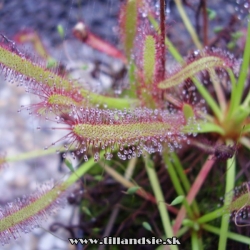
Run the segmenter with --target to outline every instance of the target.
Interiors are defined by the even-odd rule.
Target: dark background
[[[44,39],[48,40],[51,45],[55,45],[62,41],[56,30],[58,24],[62,25],[66,32],[67,38],[72,37],[71,30],[79,20],[84,20],[89,27],[91,27],[92,32],[96,33],[103,38],[115,42],[117,41],[117,36],[114,31],[115,26],[117,26],[117,20],[119,11],[119,7],[122,1],[116,0],[43,0],[39,1],[29,0],[0,0],[0,32],[11,38],[15,34],[22,29],[28,28],[36,30],[42,37]]]
[[[25,29],[32,29],[36,31],[49,48],[55,47],[63,41],[57,31],[57,25],[61,25],[65,28],[66,39],[72,39],[72,29],[78,21],[83,20],[93,33],[114,44],[117,44],[119,40],[118,27],[118,19],[120,6],[125,0],[43,0],[39,1],[29,0],[0,0],[0,32],[11,39],[19,31]],[[195,49],[192,41],[183,24],[175,7],[173,0],[166,0],[169,4],[171,11],[168,21],[168,35],[175,45],[179,47],[180,52],[185,55],[191,49]],[[237,13],[237,8],[244,12],[245,11],[243,6],[246,1],[241,0],[239,5],[236,4],[236,0],[208,0],[207,7],[216,11],[217,15],[215,19],[210,23],[209,32],[212,37],[213,27],[226,25],[229,21],[230,16]],[[195,26],[195,8],[197,11],[199,0],[185,0],[184,2],[191,7],[186,8],[187,13]],[[157,3],[157,0],[150,0],[150,3]],[[199,31],[202,32],[202,26]]]

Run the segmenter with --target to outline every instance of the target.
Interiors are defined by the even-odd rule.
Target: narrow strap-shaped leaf
[[[119,150],[118,155],[122,159],[139,156],[141,155],[143,150],[145,150],[150,153],[161,152],[163,147],[163,144],[169,146],[172,150],[179,145],[179,143],[187,138],[183,133],[192,133],[194,125],[183,129],[186,122],[184,117],[181,113],[171,114],[167,111],[161,110],[141,109],[118,111],[94,109],[75,109],[70,113],[70,118],[59,122],[70,126],[64,130],[71,131],[63,139],[68,139],[69,147],[75,143],[79,153],[84,153],[91,145],[97,152],[104,148],[107,152]],[[111,157],[110,153],[108,158]]]
[[[2,208],[0,214],[0,240],[3,245],[8,243],[12,239],[17,239],[21,231],[26,233],[30,231],[35,227],[39,226],[41,222],[54,212],[59,206],[63,206],[63,200],[59,198],[65,190],[69,186],[63,185],[52,186],[47,184],[39,188],[42,190],[39,190],[32,195],[24,197],[18,199],[14,202],[7,204],[6,207]]]
[[[63,86],[66,90],[71,88],[73,83],[64,78],[58,75],[39,65],[32,62],[26,58],[20,56],[15,53],[11,52],[3,47],[0,47],[0,64],[4,67],[5,67],[11,71],[14,71],[13,74],[19,74],[31,80],[41,83],[41,82],[46,85],[51,87],[54,86]],[[87,90],[86,93],[87,95]]]
[[[120,108],[129,107],[132,105],[138,105],[138,101],[134,99],[125,99],[109,97],[89,92],[81,87],[75,82],[70,81],[65,77],[60,76],[53,72],[40,65],[33,62],[23,56],[9,50],[10,49],[0,45],[0,68],[7,78],[7,76],[13,79],[20,83],[20,85],[25,84],[27,88],[37,86],[41,89],[50,87],[63,88],[65,92],[70,91],[74,88],[78,88],[80,93],[84,99],[88,100],[89,105],[93,105],[97,104],[102,105],[106,105],[110,108]]]
[[[145,83],[148,85],[152,84],[154,79],[155,67],[156,48],[156,43],[154,37],[150,35],[147,35],[145,39],[143,51],[143,67]]]
[[[250,22],[248,22],[248,27],[246,39],[244,52],[243,57],[243,61],[241,67],[240,74],[238,79],[238,83],[236,86],[235,93],[232,93],[232,98],[234,98],[234,102],[233,103],[230,107],[230,111],[228,112],[233,112],[232,110],[236,108],[240,104],[242,97],[246,79],[249,72],[250,54],[250,45],[249,47],[250,39]],[[250,16],[250,14],[249,16],[248,19]],[[235,106],[232,106],[233,105]]]
[[[137,26],[137,5],[136,0],[127,0],[127,2],[125,6],[124,15],[124,28],[123,32],[124,38],[124,45],[126,54],[128,59],[130,59],[132,50],[133,49],[136,32]]]
[[[70,176],[66,181],[55,186],[52,182],[46,183],[39,188],[39,190],[32,195],[20,198],[15,201],[10,203],[4,207],[1,208],[0,215],[0,239],[2,245],[7,244],[12,240],[17,239],[20,235],[20,233],[27,233],[39,226],[49,216],[53,214],[59,208],[63,207],[66,196],[65,191],[69,189],[73,184],[95,164],[94,159],[90,159],[89,161],[83,164],[73,173]],[[104,152],[100,152],[100,157],[103,157]]]
[[[209,56],[204,56],[198,59],[197,59],[190,63],[184,66],[178,71],[170,76],[165,80],[161,82],[158,84],[158,88],[162,89],[166,89],[177,85],[181,83],[188,78],[190,78],[195,75],[201,71],[206,70],[209,68],[226,68],[228,67],[224,60],[221,58],[214,55],[211,56],[207,55]]]

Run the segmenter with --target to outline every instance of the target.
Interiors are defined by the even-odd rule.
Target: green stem
[[[249,237],[234,233],[230,232],[225,232],[225,237],[226,237],[235,241],[240,242],[245,244],[250,245],[250,239]],[[210,225],[206,224],[205,224],[201,227],[204,229],[209,232],[213,233],[220,236],[221,235],[221,231],[220,229]],[[219,250],[221,249],[219,248],[218,248]]]
[[[162,222],[165,233],[165,236],[169,238],[174,236],[172,229],[170,220],[169,215],[166,208],[165,203],[164,197],[160,186],[158,178],[156,172],[154,168],[154,165],[152,161],[147,154],[144,160],[145,160],[146,170],[148,174],[148,177],[150,181],[151,185],[157,201],[158,207]],[[176,250],[179,248],[175,245],[169,245],[170,249],[175,250]]]
[[[243,107],[247,109],[250,105],[250,92],[249,92],[246,97],[242,105]]]
[[[6,157],[5,160],[7,162],[14,162],[19,161],[26,160],[30,159],[44,156],[52,154],[59,152],[63,152],[66,150],[61,146],[57,146],[59,147],[52,147],[46,150],[38,150],[26,153],[23,153],[16,156]]]
[[[191,234],[191,240],[192,246],[192,250],[202,250],[203,248],[203,247],[200,243],[197,231],[193,230]]]
[[[172,55],[175,59],[177,62],[182,63],[184,62],[183,57],[181,55],[169,39],[166,37],[165,41],[165,45],[167,46],[169,51],[170,51]]]
[[[111,177],[122,185],[127,188],[128,188],[139,186],[130,181],[124,176],[123,176],[117,172],[117,171],[105,164],[101,162],[99,164],[102,166],[106,173],[110,175]],[[156,203],[154,196],[149,193],[148,193],[142,188],[141,188],[136,191],[136,194],[140,196],[146,200],[150,201],[151,202]]]
[[[240,73],[237,84],[236,91],[232,92],[232,96],[229,110],[229,114],[231,115],[235,112],[241,101],[244,88],[246,79],[248,74],[249,69],[250,53],[250,45],[249,47],[250,41],[250,22],[248,22],[248,26],[247,37],[244,52],[243,57],[243,61],[241,66]],[[250,14],[249,16],[248,19],[250,16]]]
[[[73,174],[71,174],[69,178],[64,182],[68,187],[75,183],[78,179],[90,170],[92,166],[96,164],[93,157],[86,162],[82,164],[79,168],[75,170]],[[103,151],[101,151],[100,154],[100,158],[101,160],[104,156],[105,152]]]
[[[188,179],[186,174],[184,172],[180,161],[178,157],[174,151],[172,154],[171,152],[171,158],[173,159],[175,168],[177,173],[178,173],[179,176],[182,184],[186,192],[188,192],[189,191],[191,186]]]
[[[177,237],[179,238],[183,235],[189,231],[190,231],[190,227],[188,226],[183,226],[178,232]]]
[[[215,71],[215,69],[211,68],[212,69],[208,69],[208,71],[210,75],[212,82],[217,98],[221,110],[223,115],[225,112],[227,107],[226,106],[227,104],[225,96],[222,88],[220,82],[219,78]],[[223,117],[222,115],[221,120],[222,122]]]
[[[104,105],[108,107],[110,109],[116,108],[117,109],[121,109],[135,107],[140,105],[140,101],[136,99],[122,98],[118,98],[105,96],[96,94],[91,92],[92,93],[89,93],[90,104],[92,105],[96,105],[97,104],[102,106]]]
[[[176,191],[179,196],[181,195],[186,196],[186,195],[181,185],[177,175],[175,171],[175,169],[172,163],[169,159],[169,157],[167,153],[165,152],[163,155],[163,159],[165,163],[166,167],[168,171],[173,184]],[[192,218],[194,217],[193,213],[186,199],[183,200],[183,205],[184,205],[187,211],[189,217]]]
[[[228,159],[227,162],[226,178],[226,182],[225,195],[234,188],[235,169],[235,155],[232,159]],[[227,241],[227,237],[229,222],[228,224],[229,216],[228,214],[222,217],[221,223],[220,234],[218,250],[226,250]]]
[[[191,78],[199,92],[206,101],[213,112],[219,120],[221,120],[222,114],[222,112],[214,99],[206,89],[203,84],[198,81],[197,78],[193,77]]]
[[[198,49],[202,49],[203,47],[190,21],[184,9],[181,1],[179,0],[175,0],[176,5],[184,24],[192,39],[195,45]]]
[[[222,216],[224,212],[224,211],[225,210],[223,206],[222,208],[220,208],[210,213],[206,214],[198,219],[197,218],[197,223],[200,224],[202,224],[213,220],[217,218]]]
[[[174,164],[176,171],[180,178],[181,183],[182,183],[186,193],[188,193],[190,189],[191,186],[186,174],[185,174],[180,161],[176,153],[172,153],[171,156],[172,158],[173,156]],[[197,216],[199,213],[199,209],[196,201],[194,199],[193,205],[193,209]]]
[[[250,53],[250,45],[249,47],[250,41],[250,22],[248,22],[248,26],[247,37],[245,45],[243,57],[243,61],[241,66],[239,78],[238,77],[237,97],[236,106],[239,105],[242,97],[242,95],[244,88],[246,79],[249,71]],[[249,16],[248,19],[250,16],[250,14]]]

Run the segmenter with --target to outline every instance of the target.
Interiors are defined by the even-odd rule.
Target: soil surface
[[[66,29],[67,38],[71,37],[71,28],[80,20],[84,20],[93,32],[108,40],[116,41],[117,37],[113,31],[114,28],[117,24],[117,19],[121,2],[118,0],[84,0],[80,1],[72,0],[45,0],[41,1],[25,0],[11,0],[13,1],[4,0],[0,2],[0,32],[4,33],[7,36],[11,37],[22,29],[34,29],[45,39],[50,41],[51,45],[55,45],[61,42],[61,39],[57,32],[57,25],[60,24]]]
[[[44,40],[45,38],[52,47],[62,42],[57,30],[57,25],[62,25],[65,29],[67,39],[72,37],[71,31],[75,24],[80,20],[84,20],[91,30],[93,32],[110,42],[117,43],[118,39],[117,29],[118,21],[119,9],[124,0],[53,0],[34,1],[32,0],[14,0],[10,1],[6,0],[0,0],[0,32],[11,38],[19,31],[23,29],[33,29],[37,31]],[[223,0],[218,1],[212,0],[207,3],[209,9],[215,10],[218,16],[214,19],[222,25],[225,24],[228,20],[229,15],[235,12],[239,9],[244,12],[245,10],[241,5],[243,5],[245,1],[238,1],[241,3],[239,7],[234,0],[227,1]],[[170,33],[172,27],[176,30],[176,26],[179,22],[180,18],[173,1],[169,0],[167,1],[167,7],[170,11],[168,20]],[[185,1],[190,7],[187,13],[194,17],[192,19],[195,23],[195,13],[191,10],[197,8],[199,0],[190,0]],[[181,28],[178,33],[181,34]],[[154,0],[153,2],[158,2]]]

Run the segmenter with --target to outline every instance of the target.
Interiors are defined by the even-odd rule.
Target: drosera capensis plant
[[[2,73],[7,79],[25,87],[28,93],[38,96],[42,100],[28,108],[30,113],[54,122],[53,129],[64,130],[66,135],[41,152],[32,152],[16,157],[2,157],[1,161],[4,165],[8,162],[59,152],[66,158],[69,151],[74,158],[80,158],[78,168],[74,170],[67,158],[67,164],[72,173],[67,179],[50,190],[24,201],[18,200],[14,204],[14,209],[7,212],[9,205],[4,208],[0,220],[0,234],[3,244],[17,238],[18,233],[25,232],[38,223],[33,218],[39,219],[40,215],[48,214],[61,194],[65,192],[77,181],[88,173],[102,173],[103,170],[116,181],[128,189],[125,196],[118,199],[117,204],[123,207],[131,203],[131,195],[137,194],[146,202],[150,202],[150,209],[145,212],[145,205],[137,202],[130,207],[138,210],[134,216],[147,237],[169,237],[177,236],[185,249],[207,249],[205,245],[212,244],[206,239],[209,232],[218,236],[218,250],[227,249],[228,240],[243,244],[250,245],[249,237],[234,232],[228,222],[230,213],[236,227],[241,226],[244,220],[249,217],[250,197],[248,182],[237,183],[241,191],[226,195],[235,187],[236,158],[243,154],[242,148],[250,149],[249,131],[250,94],[245,92],[245,86],[249,84],[250,38],[250,25],[248,21],[247,34],[242,59],[236,59],[232,54],[217,48],[204,47],[188,17],[182,2],[175,0],[175,4],[196,48],[185,59],[167,37],[168,29],[165,24],[165,0],[158,0],[160,8],[158,15],[150,1],[137,0],[127,0],[122,6],[120,16],[120,30],[124,53],[96,36],[81,22],[74,29],[74,35],[82,42],[126,64],[130,85],[119,97],[99,94],[86,90],[76,81],[70,80],[67,75],[63,76],[41,64],[33,62],[17,49],[9,39],[3,36],[0,46],[0,62]],[[227,198],[222,207],[217,210],[215,201],[212,211],[205,206],[212,203],[206,195],[207,189],[211,191],[210,178],[211,173],[217,174],[215,168],[224,176],[223,182],[217,178],[212,181],[215,186],[221,185]],[[118,220],[120,208],[116,207],[111,213],[111,218],[96,235],[100,237],[113,235],[111,228],[115,228],[114,217]],[[91,217],[91,205],[86,196],[82,196],[78,205]],[[166,55],[167,50],[177,62],[170,72]],[[165,181],[170,182],[175,192],[168,196]],[[119,221],[118,233],[127,228],[124,221]],[[139,213],[144,214],[149,221],[139,219]],[[186,160],[181,155],[181,151],[190,156]],[[209,22],[205,10],[203,22]],[[172,245],[169,249],[178,249],[178,246]],[[204,43],[208,44],[206,33]],[[152,214],[157,214],[154,219],[151,218]],[[229,88],[230,97],[226,92]],[[111,199],[108,206],[112,207]],[[212,198],[219,199],[219,195]]]

